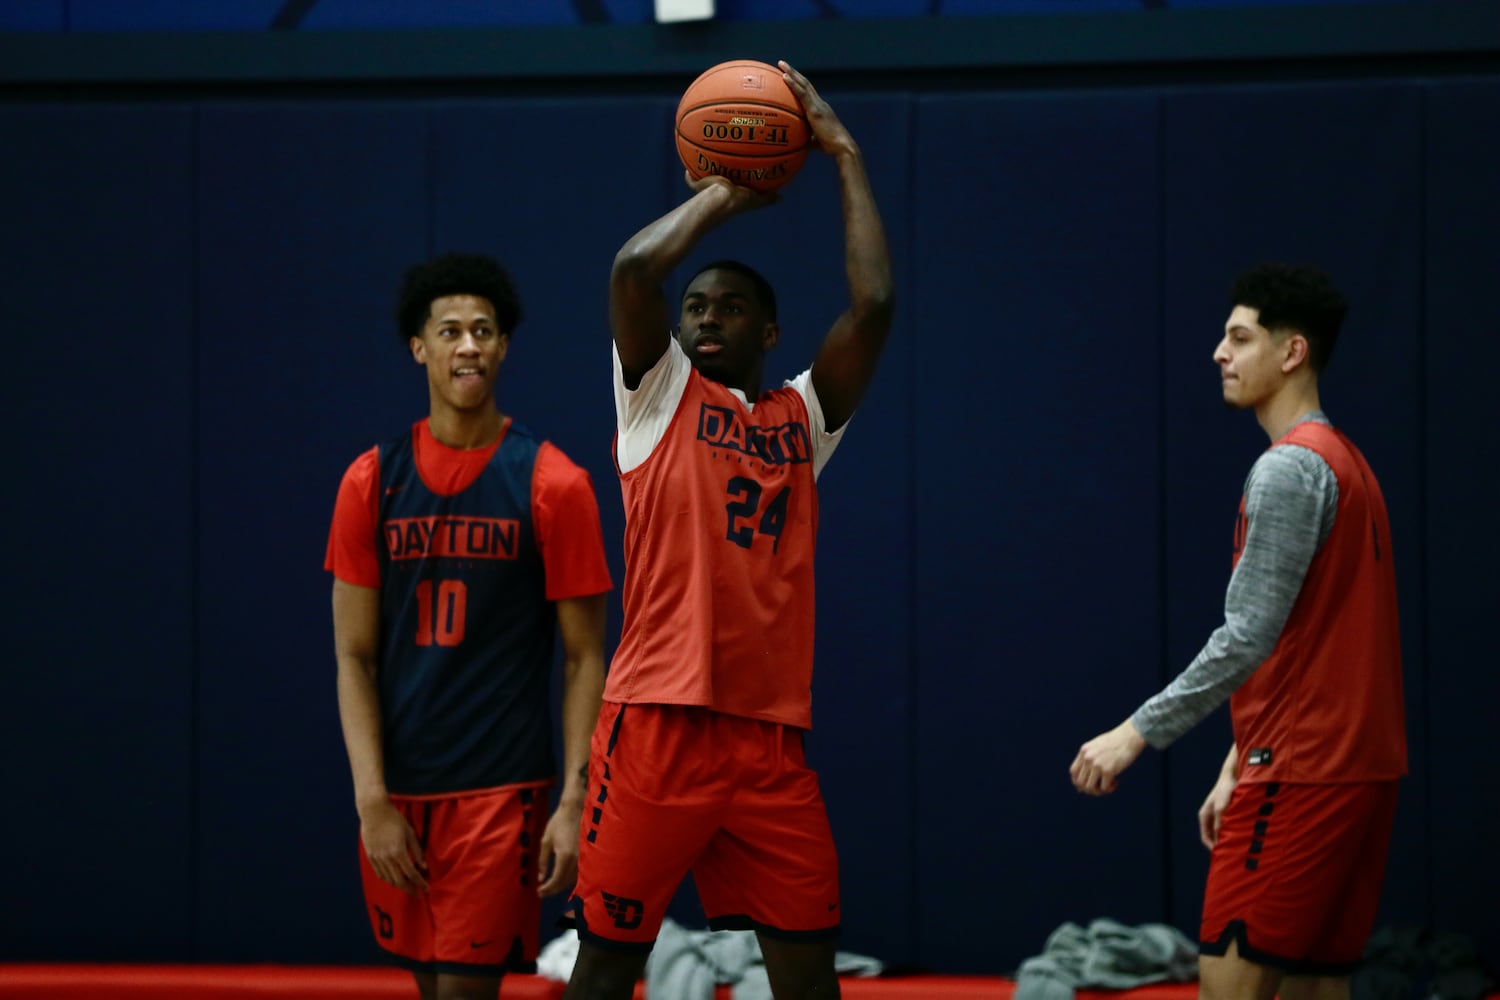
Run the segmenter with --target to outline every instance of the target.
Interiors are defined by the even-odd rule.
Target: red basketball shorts
[[[429,890],[407,893],[380,880],[372,868],[361,841],[359,855],[367,909],[378,944],[401,964],[416,971],[487,976],[534,970],[540,930],[540,900],[537,894],[537,851],[548,817],[548,786],[512,786],[475,793],[429,797],[390,796],[423,845]]]
[[[1223,956],[1233,940],[1241,957],[1297,975],[1347,976],[1359,960],[1376,919],[1396,805],[1397,782],[1314,784],[1240,782],[1221,821],[1220,834],[1210,862],[1200,934],[1201,954]]]
[[[580,831],[580,874],[570,908],[579,936],[615,949],[646,950],[654,940],[676,889],[690,870],[713,929],[751,929],[789,940],[819,940],[836,936],[840,921],[837,858],[816,774],[806,766],[800,729],[694,707],[605,703],[593,737],[588,798]]]

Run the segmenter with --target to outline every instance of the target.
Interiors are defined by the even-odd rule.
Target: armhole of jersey
[[[813,453],[813,474],[815,481],[839,444],[854,415],[850,416],[838,430],[831,432],[826,431],[826,423],[812,378],[812,367],[810,366],[794,378],[783,384],[797,393],[803,403],[807,418],[810,442]]]
[[[326,568],[339,580],[358,586],[377,586],[382,570],[380,561],[381,541],[379,525],[381,492],[379,473],[381,448],[377,446],[361,454],[345,472],[335,504],[334,518],[330,531]],[[377,582],[372,584],[350,579],[351,550],[360,553],[352,561],[364,566],[365,547],[373,561],[372,568]],[[353,567],[353,573],[358,573],[359,567]],[[362,517],[364,522],[355,524]]]
[[[547,466],[554,460],[547,457],[554,454],[556,459],[566,459],[566,455],[549,441],[543,440],[538,443],[534,459],[530,485],[530,507],[535,543],[539,553],[544,549],[545,527],[550,525],[550,512],[544,502],[544,495],[552,481],[547,474]]]
[[[542,569],[547,600],[552,602],[608,592],[613,584],[609,578],[597,503],[589,472],[553,443],[543,440],[539,446],[532,477],[532,512],[535,542]],[[593,559],[603,578],[595,589],[593,580],[584,585],[578,582],[591,571],[582,565]],[[544,506],[538,502],[545,492],[547,499],[545,519],[540,513]],[[550,535],[558,541],[554,547],[544,543]],[[588,560],[579,556],[585,549],[592,550]]]
[[[370,521],[371,529],[376,533],[376,547],[377,557],[379,550],[381,482],[381,459],[382,449],[378,445],[374,450],[373,469],[369,487],[368,503],[370,514]]]
[[[645,465],[657,452],[673,426],[687,396],[687,388],[693,376],[693,369],[675,338],[671,338],[661,358],[646,372],[635,390],[625,388],[617,348],[612,345],[612,362],[617,398],[617,422],[614,455],[617,473],[627,475]],[[623,427],[623,413],[618,408],[620,400],[652,392],[660,395],[668,391],[671,381],[681,377],[680,391],[668,409],[664,398],[647,413],[633,414],[630,428]],[[622,460],[621,442],[628,442],[626,448],[632,461],[627,465]],[[647,447],[642,444],[642,436],[652,439]],[[647,387],[648,380],[665,383]]]

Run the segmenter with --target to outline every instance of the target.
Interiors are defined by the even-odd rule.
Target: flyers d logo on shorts
[[[619,896],[606,892],[600,892],[606,910],[617,928],[624,930],[636,929],[642,922],[644,910],[642,901]]]

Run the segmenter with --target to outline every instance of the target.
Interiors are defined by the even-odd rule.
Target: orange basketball
[[[676,118],[676,145],[680,158],[691,176],[696,179],[713,174],[724,176],[732,182],[762,192],[772,191],[789,181],[801,167],[810,148],[811,133],[801,107],[776,66],[750,60],[724,62],[708,69],[688,86],[678,106]]]

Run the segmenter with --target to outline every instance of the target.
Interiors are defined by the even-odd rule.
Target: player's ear
[[[1289,374],[1297,368],[1309,363],[1310,349],[1306,336],[1299,332],[1293,331],[1287,338],[1282,369],[1284,373]]]
[[[409,343],[410,349],[415,362],[419,364],[425,364],[426,358],[425,344],[421,337],[411,337]]]
[[[774,347],[779,342],[780,336],[779,324],[775,322],[766,323],[763,333],[763,350],[768,351]]]

